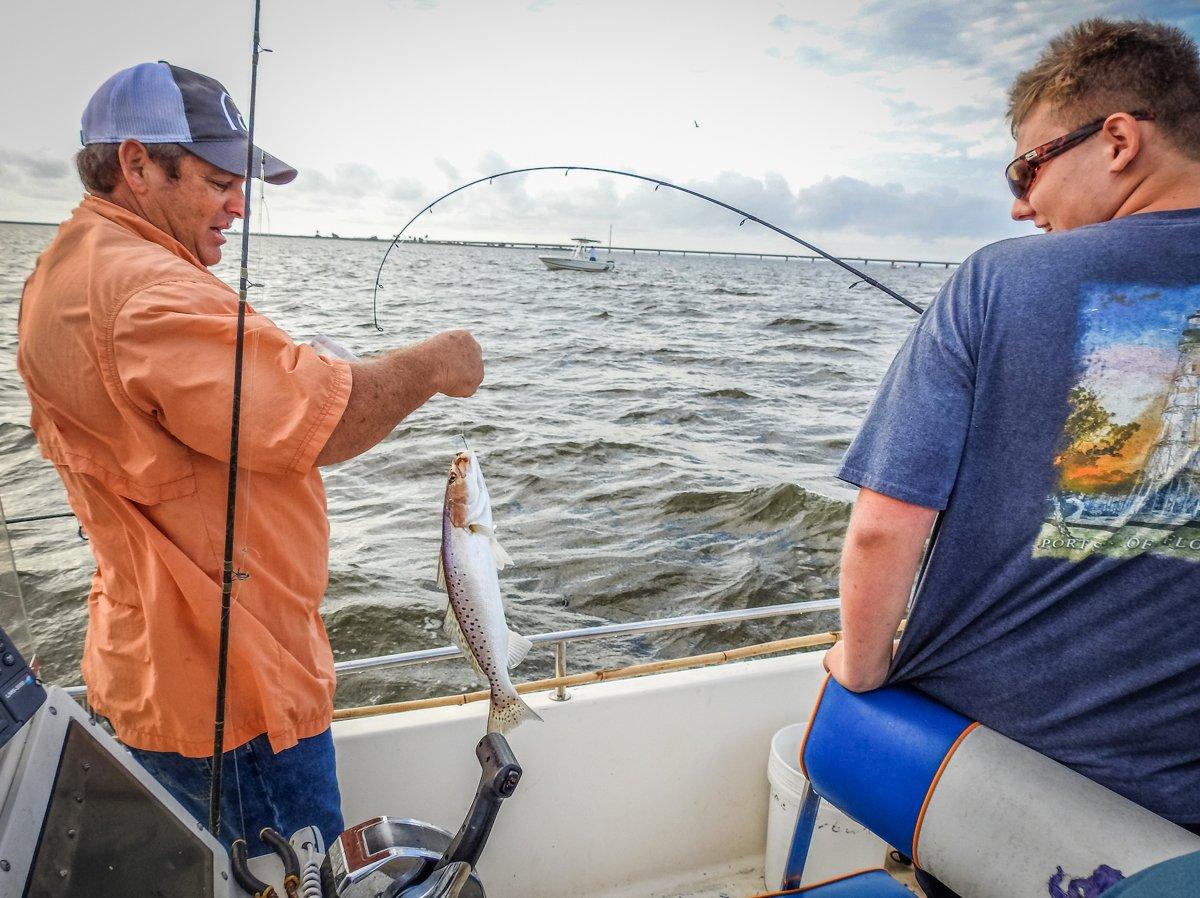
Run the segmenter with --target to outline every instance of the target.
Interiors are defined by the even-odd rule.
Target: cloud
[[[35,220],[56,220],[61,218],[72,205],[78,201],[83,191],[73,165],[66,158],[45,154],[37,154],[0,146],[0,218],[17,218]]]
[[[948,238],[985,242],[1009,235],[1008,202],[999,192],[992,198],[950,189],[914,190],[892,183],[875,183],[852,177],[829,178],[794,190],[783,176],[774,172],[758,178],[727,170],[712,179],[686,181],[679,185],[715,198],[800,235],[813,232],[861,237]],[[463,194],[438,208],[438,222],[444,227],[477,229],[479,233],[544,233],[549,221],[567,228],[595,228],[597,222],[617,222],[629,232],[676,234],[676,239],[705,236],[729,239],[738,226],[736,214],[674,191],[618,178],[575,172],[566,178],[552,174],[506,177]]]
[[[1008,202],[1002,198],[986,198],[952,189],[910,191],[897,184],[873,184],[850,176],[826,179],[797,192],[795,220],[809,227],[833,230],[852,230],[873,236],[972,237],[987,239],[996,236],[998,225],[1008,218]]]
[[[506,170],[510,168],[508,160],[502,155],[494,150],[488,150],[481,155],[477,168],[477,171],[482,175],[494,173]]]
[[[348,163],[336,167],[331,174],[315,169],[305,170],[294,183],[271,193],[273,208],[285,215],[289,212],[300,211],[318,213],[321,221],[338,219],[336,230],[357,232],[364,227],[378,227],[367,222],[393,222],[398,216],[415,212],[419,202],[432,196],[431,191],[418,180],[408,177],[384,178],[372,166],[360,163]],[[361,220],[361,226],[355,226],[355,217]]]
[[[1200,24],[1200,12],[1193,0],[1161,0],[1149,3],[1138,0],[1098,0],[1082,5],[1076,0],[1040,0],[1036,3],[1015,3],[1010,0],[975,0],[966,8],[960,0],[868,0],[847,27],[820,29],[825,36],[820,49],[846,64],[847,58],[883,71],[899,65],[933,65],[953,67],[956,73],[983,77],[1004,88],[1018,71],[1032,63],[1052,37],[1085,18],[1096,16],[1115,18],[1149,18],[1170,21],[1194,32]],[[778,17],[797,24],[804,24],[783,14]]]
[[[36,181],[50,181],[63,179],[72,173],[73,169],[65,160],[50,158],[0,147],[0,171],[5,179],[28,179]]]
[[[984,102],[960,104],[941,110],[936,110],[926,105],[907,100],[896,100],[884,97],[883,103],[897,118],[905,121],[910,125],[920,127],[933,127],[956,126],[999,121],[1004,114],[1004,102],[999,96],[994,102]]]
[[[951,183],[951,168],[965,175],[978,162],[978,174],[990,183],[1012,154],[1012,141],[1005,122],[1007,88],[1018,72],[1034,63],[1051,38],[1087,17],[1155,18],[1200,34],[1200,6],[1192,0],[1040,0],[1033,4],[1006,0],[978,0],[966,6],[959,0],[866,0],[856,8],[852,4],[822,12],[818,22],[798,18],[811,13],[811,4],[786,6],[771,24],[768,40],[780,46],[776,58],[856,86],[880,105],[879,129],[888,131],[889,150],[878,153],[873,142],[865,142],[866,151],[849,161],[845,174],[870,173],[871,181],[882,184],[900,176],[899,159],[911,159],[916,165],[902,177],[909,189]],[[965,177],[956,182],[969,188],[973,181]]]
[[[411,178],[396,178],[386,190],[386,197],[390,200],[400,203],[411,203],[428,196],[427,188],[418,181]]]
[[[347,163],[337,167],[333,175],[327,175],[318,170],[306,171],[296,182],[295,194],[321,194],[350,199],[359,199],[369,195],[379,195],[383,186],[383,180],[373,167],[357,163]]]
[[[456,184],[464,180],[457,168],[452,165],[449,161],[442,157],[438,157],[434,162],[435,166],[444,174],[448,181]]]

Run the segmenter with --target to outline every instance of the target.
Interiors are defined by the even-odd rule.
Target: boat
[[[824,632],[687,658],[655,661],[616,670],[568,672],[568,648],[580,642],[773,618],[794,624],[837,607],[837,600],[818,600],[533,635],[535,651],[553,652],[555,677],[519,687],[544,722],[522,725],[507,738],[484,735],[488,711],[486,692],[336,710],[333,729],[347,830],[325,854],[326,888],[298,893],[316,898],[355,898],[383,893],[381,882],[424,875],[424,881],[385,893],[403,898],[563,898],[741,898],[779,889],[779,856],[807,898],[903,895],[911,875],[902,843],[898,855],[849,816],[821,817],[832,809],[807,790],[780,825],[781,786],[767,775],[774,738],[815,716],[799,752],[816,766],[810,742],[825,743],[822,765],[871,790],[910,761],[891,757],[927,740],[903,738],[888,745],[872,735],[870,714],[842,747],[847,716],[829,718],[829,695],[839,693],[822,668],[823,654],[838,634]],[[173,828],[162,821],[186,813],[86,714],[83,688],[51,686],[45,704],[17,734],[0,732],[0,851],[8,864],[0,875],[0,894],[21,894],[22,877],[37,876],[38,843],[54,847],[53,872],[83,882],[87,863],[136,878],[145,869],[204,872],[205,889],[186,893],[233,898],[246,894],[229,880],[230,860],[194,820]],[[1089,821],[1086,807],[1045,794],[1046,779],[1030,778],[1029,827],[1007,829],[1015,838],[987,844],[987,861],[1023,869],[1019,842],[1095,850],[1097,840],[1078,837]],[[135,780],[128,800],[150,801],[172,857],[152,868],[152,842],[121,843],[119,827],[97,827],[86,834],[94,851],[73,850],[69,842],[33,838],[62,820],[89,819],[113,803],[116,780]],[[1150,834],[1098,821],[1113,862],[1129,869],[1200,848],[1200,840],[1139,808]],[[1008,773],[994,765],[983,782],[972,783],[965,815],[987,814],[981,808],[1012,808],[1032,750]],[[339,675],[412,665],[463,661],[456,646],[338,662]],[[55,783],[54,769],[67,770],[71,731],[90,734],[89,762],[104,754],[110,772],[91,794],[86,777]],[[935,774],[915,826],[947,813],[939,784],[960,777],[953,761],[979,730],[972,725],[959,735]],[[996,886],[963,894],[985,896],[1100,894],[1096,891],[1065,891],[1068,879],[1092,872],[1076,858],[1058,877],[1063,887],[1032,891]],[[247,861],[254,878],[283,892],[285,862],[271,853]],[[433,865],[472,838],[472,864]],[[862,747],[890,753],[879,770],[863,770]],[[953,819],[952,833],[968,840],[982,821]],[[862,874],[863,844],[879,869]],[[306,831],[291,840],[304,862]],[[1126,844],[1137,842],[1143,854],[1131,862]],[[828,769],[809,771],[824,789]],[[1100,796],[1106,815],[1115,807],[1108,792]],[[774,881],[763,879],[775,851]],[[88,887],[55,895],[91,895]],[[1138,893],[1177,898],[1183,892]]]
[[[577,237],[571,239],[577,246],[569,257],[539,256],[540,261],[550,270],[564,270],[594,272],[615,270],[615,263],[611,258],[603,261],[596,259],[595,250],[591,248],[601,242],[597,240]]]
[[[508,736],[524,777],[499,814],[476,872],[491,898],[561,898],[566,895],[623,898],[749,896],[764,891],[763,858],[770,793],[765,766],[771,737],[779,728],[801,719],[822,681],[821,652],[795,653],[795,640],[770,648],[790,654],[719,664],[714,657],[657,662],[627,671],[567,673],[567,647],[584,641],[826,611],[837,602],[820,601],[535,635],[535,651],[552,651],[559,676],[524,696],[545,722],[524,724]],[[416,819],[448,833],[456,831],[476,791],[480,770],[472,750],[486,729],[488,703],[471,695],[337,711],[333,729],[346,823]],[[464,660],[454,646],[338,663],[339,675],[402,666]],[[83,687],[50,687],[56,718],[87,720]],[[200,856],[218,870],[212,895],[243,895],[218,875],[226,869],[205,832]],[[250,861],[260,880],[282,879],[282,867],[270,854]],[[152,780],[140,782],[171,810],[181,811]],[[834,637],[827,634],[799,639],[801,647],[828,645]],[[0,847],[4,846],[11,808],[0,816]],[[52,769],[57,760],[43,747],[35,753]],[[0,749],[0,772],[17,764]],[[117,848],[108,832],[106,864]],[[33,726],[35,736],[52,722],[45,718]],[[141,846],[129,845],[130,855],[140,857]],[[0,774],[0,806],[5,784]]]

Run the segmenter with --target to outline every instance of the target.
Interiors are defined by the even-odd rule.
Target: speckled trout
[[[512,561],[496,539],[493,527],[490,499],[477,457],[469,450],[458,454],[451,465],[444,501],[438,583],[445,586],[449,600],[443,631],[464,652],[481,678],[487,679],[491,691],[488,732],[506,733],[525,720],[542,719],[519,697],[508,672],[523,660],[532,645],[528,639],[508,629],[500,593],[497,572]]]

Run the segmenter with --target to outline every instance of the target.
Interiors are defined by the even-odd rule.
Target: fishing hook
[[[920,306],[846,262],[828,253],[811,243],[753,214],[695,190],[660,179],[627,171],[601,167],[576,165],[549,165],[520,168],[492,174],[470,181],[442,195],[417,212],[402,228],[386,249],[377,271],[372,297],[373,322],[377,331],[384,331],[379,322],[377,301],[382,270],[392,250],[396,247],[405,231],[422,215],[431,211],[435,205],[455,194],[486,181],[490,183],[493,179],[512,175],[536,172],[562,170],[565,176],[576,170],[626,177],[654,184],[658,187],[666,187],[714,204],[743,217],[743,222],[752,221],[801,245],[825,259],[834,263],[919,314],[925,310]]]

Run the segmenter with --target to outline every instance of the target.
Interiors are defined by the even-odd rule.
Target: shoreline
[[[770,259],[789,261],[823,262],[827,260],[817,255],[773,252],[666,248],[662,247],[596,246],[599,252],[616,252],[639,255],[695,256]],[[484,248],[543,250],[569,252],[575,250],[573,245],[549,242],[405,239],[398,242],[404,245],[454,246]],[[961,261],[889,258],[849,255],[838,257],[841,261],[868,264],[885,264],[891,267],[940,267],[946,269],[960,265]],[[251,232],[251,236],[314,240],[328,240],[390,244],[391,238],[310,234],[274,234],[262,232]],[[0,225],[19,225],[49,227],[57,227],[59,223],[9,220],[0,220]],[[230,235],[240,236],[241,231],[229,231]]]

